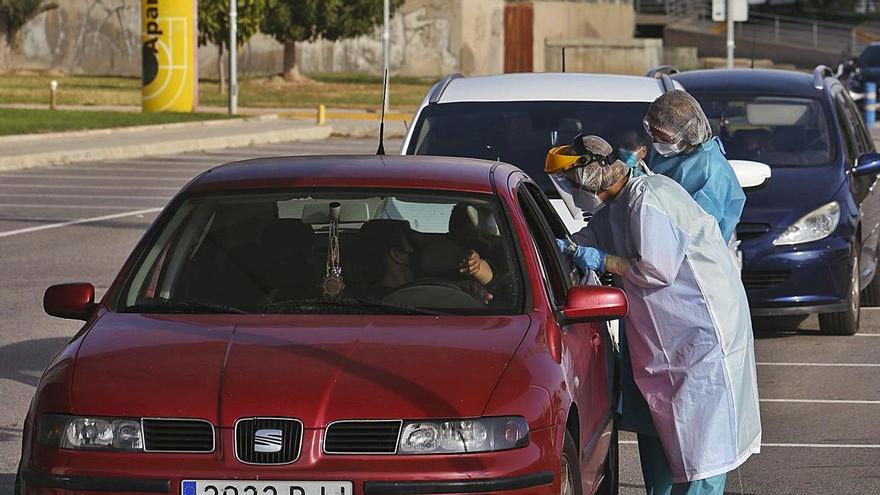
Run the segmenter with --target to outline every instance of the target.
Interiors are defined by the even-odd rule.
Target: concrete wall
[[[556,1],[533,2],[534,21],[533,36],[533,66],[535,71],[543,71],[545,66],[544,58],[547,40],[564,39],[599,38],[609,40],[620,40],[632,38],[635,27],[635,13],[631,3],[591,3]]]
[[[548,40],[545,47],[545,63],[544,70],[548,72],[560,72],[562,68],[561,57],[563,45],[565,49],[566,72],[574,72],[604,73],[638,75],[643,76],[649,69],[660,65],[663,59],[663,47],[662,40],[652,39],[609,40],[593,38]]]
[[[438,77],[453,72],[461,72],[467,75],[497,73],[503,71],[503,51],[504,43],[503,26],[504,0],[408,0],[391,20],[390,66],[393,73],[401,75],[428,76]],[[378,29],[373,35],[335,42],[323,41],[298,44],[298,58],[303,72],[316,72],[351,71],[381,73],[381,34]]]
[[[137,76],[141,73],[140,0],[58,0],[60,8],[39,16],[22,29],[17,49],[9,53],[0,45],[0,70],[9,69],[58,70],[71,73],[128,75]],[[452,72],[471,74],[498,73],[502,71],[504,43],[503,26],[504,0],[408,0],[391,21],[391,69],[394,74],[436,77]],[[297,44],[302,72],[343,71],[381,73],[381,30],[377,29],[372,35],[338,42],[319,41]],[[269,37],[258,34],[240,50],[239,68],[242,73],[264,74],[282,71],[283,47]],[[217,47],[207,46],[199,49],[199,72],[202,77],[215,77],[217,73]]]

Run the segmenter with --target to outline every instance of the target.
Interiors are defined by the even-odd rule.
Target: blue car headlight
[[[822,206],[805,215],[783,232],[778,238],[773,241],[773,246],[794,245],[819,240],[828,237],[838,226],[840,219],[840,207],[838,201],[833,201]]]
[[[40,420],[38,441],[44,445],[66,449],[89,450],[143,451],[143,434],[140,420],[132,418],[89,417],[53,414],[46,414]]]
[[[399,443],[398,454],[457,454],[506,450],[526,446],[529,440],[528,425],[523,417],[498,417],[494,418],[410,421],[404,423]]]

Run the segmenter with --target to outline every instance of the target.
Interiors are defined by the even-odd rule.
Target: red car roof
[[[466,192],[493,193],[489,174],[497,162],[463,158],[423,156],[373,155],[340,155],[336,156],[307,156],[262,158],[229,163],[210,170],[193,181],[187,188],[188,192],[215,192],[283,187],[350,187],[417,188]],[[514,168],[505,164],[507,169]]]

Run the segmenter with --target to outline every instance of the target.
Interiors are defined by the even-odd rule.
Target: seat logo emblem
[[[254,451],[262,453],[271,453],[280,452],[282,447],[282,431],[277,429],[261,429],[256,431],[254,438]]]

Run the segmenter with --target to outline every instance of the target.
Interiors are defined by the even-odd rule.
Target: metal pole
[[[390,4],[390,0],[384,0],[383,7],[383,27],[382,40],[383,44],[382,49],[383,69],[383,73],[389,70],[390,62]],[[387,111],[389,106],[388,97],[388,85],[385,83],[383,96],[384,106],[383,110]]]
[[[238,100],[237,61],[237,0],[230,0],[229,15],[229,20],[228,61],[229,83],[228,106],[228,112],[231,116],[237,114]]]
[[[726,5],[727,36],[727,68],[730,69],[734,68],[734,53],[735,51],[734,24],[733,8],[734,0],[727,0]]]
[[[818,48],[818,26],[816,22],[814,22],[813,25],[813,46],[814,48]]]
[[[776,43],[778,44],[780,40],[780,21],[778,17],[774,17],[774,38]]]

